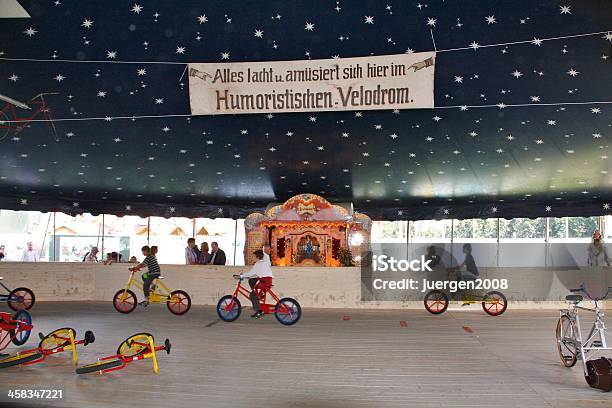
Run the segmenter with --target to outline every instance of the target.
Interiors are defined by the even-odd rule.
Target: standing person
[[[599,230],[594,230],[592,237],[592,241],[588,247],[588,265],[594,267],[608,265],[606,266],[610,266],[610,262],[607,253],[601,234]]]
[[[198,264],[198,256],[196,251],[195,250],[196,246],[194,238],[189,238],[187,241],[187,246],[185,249],[185,263],[188,265]]]
[[[210,261],[211,255],[209,251],[209,247],[207,242],[202,242],[200,249],[198,263],[204,265],[208,264]]]
[[[249,296],[252,302],[252,305],[255,312],[251,317],[255,318],[259,318],[264,315],[264,314],[260,307],[260,299],[265,292],[272,287],[273,277],[271,269],[271,264],[269,255],[270,247],[265,245],[262,250],[258,250],[254,251],[254,255],[258,260],[249,271],[243,274],[239,275],[241,279],[245,278],[249,278],[249,284],[252,290]]]
[[[38,262],[39,258],[38,253],[34,251],[32,242],[28,242],[27,245],[27,249],[25,249],[22,258],[22,262]]]
[[[6,256],[5,253],[5,247],[4,245],[0,245],[0,261],[2,261],[5,257]]]
[[[211,257],[209,264],[214,265],[225,265],[226,263],[226,256],[224,251],[220,249],[217,242],[212,242],[211,245],[212,250]]]
[[[90,252],[86,253],[86,254],[83,259],[83,262],[98,262],[97,256],[98,252],[98,249],[95,245],[94,247],[92,247]]]

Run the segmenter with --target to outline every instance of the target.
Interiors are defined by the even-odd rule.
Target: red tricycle
[[[5,312],[0,312],[0,351],[5,350],[12,341],[15,345],[19,346],[23,345],[28,339],[33,326],[30,314],[26,310],[21,310],[12,315]]]
[[[265,290],[258,290],[258,297],[260,300],[260,308],[264,315],[273,313],[278,321],[284,325],[293,325],[301,318],[301,308],[299,304],[295,299],[289,298],[280,298],[270,289]],[[217,305],[217,313],[220,319],[226,322],[231,322],[236,320],[240,316],[242,307],[238,297],[239,294],[250,300],[249,296],[251,291],[242,285],[243,278],[239,275],[234,275],[238,282],[232,295],[226,295],[221,298]],[[265,303],[268,295],[274,300],[274,304]]]

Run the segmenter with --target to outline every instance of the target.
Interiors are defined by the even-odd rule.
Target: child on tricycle
[[[148,299],[149,297],[150,287],[153,281],[161,275],[161,270],[154,253],[157,253],[157,246],[153,247],[153,251],[146,245],[142,247],[142,252],[145,257],[144,261],[133,268],[129,268],[130,271],[137,271],[146,266],[148,271],[142,274],[144,298],[144,300],[139,304],[144,307],[148,306],[149,302]]]
[[[262,250],[258,250],[254,251],[254,255],[258,260],[250,270],[238,276],[242,279],[249,278],[249,284],[251,291],[249,297],[252,303],[255,313],[250,317],[259,318],[264,315],[260,307],[260,300],[263,294],[272,287],[272,283],[273,277],[271,269],[271,263],[269,254],[270,250],[269,246],[265,245]]]

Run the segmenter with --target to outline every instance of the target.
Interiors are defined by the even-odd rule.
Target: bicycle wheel
[[[482,303],[482,307],[484,311],[488,314],[492,316],[498,316],[502,314],[506,311],[507,307],[507,300],[504,294],[500,292],[496,291],[491,291],[486,293],[483,299]]]
[[[231,295],[224,295],[219,301],[217,305],[217,313],[220,319],[226,322],[232,322],[236,320],[240,316],[241,312],[241,305],[239,300]]]
[[[122,289],[117,292],[114,296],[113,301],[113,305],[116,310],[120,313],[127,314],[132,312],[136,308],[137,304],[137,299],[135,293],[128,289]]]
[[[12,341],[15,345],[20,346],[26,343],[31,333],[31,329],[25,330],[17,327],[9,330],[10,336]],[[13,320],[19,320],[22,324],[31,325],[32,322],[30,314],[24,310],[20,310],[13,315]]]
[[[11,291],[8,297],[8,305],[11,309],[15,311],[22,310],[28,310],[32,308],[35,302],[35,296],[33,292],[29,289],[24,287],[20,287]]]
[[[76,331],[72,328],[60,328],[50,333],[46,336],[42,338],[40,342],[38,347],[45,350],[52,350],[70,345],[70,333],[72,333],[73,338],[76,338]]]
[[[427,293],[424,300],[424,305],[427,311],[433,314],[440,314],[446,311],[448,307],[449,303],[449,299],[447,295],[443,291],[437,290],[432,290]]]
[[[99,361],[79,367],[75,370],[77,374],[83,374],[95,372],[99,372],[105,370],[121,366],[123,362],[119,357],[115,360],[103,360]]]
[[[129,337],[121,343],[117,350],[116,354],[121,355],[125,357],[131,357],[139,355],[144,353],[149,350],[149,337],[154,338],[152,334],[143,332],[135,334]]]
[[[276,318],[281,324],[286,325],[292,325],[298,322],[301,316],[301,307],[298,302],[294,299],[290,298],[283,298],[276,304],[274,313]]]
[[[185,292],[181,290],[176,290],[170,293],[170,299],[166,302],[168,310],[172,313],[176,315],[182,315],[188,312],[191,306],[191,300],[189,295]]]
[[[566,367],[573,367],[577,361],[577,338],[576,340],[577,333],[574,321],[567,315],[563,313],[558,321],[556,329],[556,335],[558,351],[562,364]]]
[[[38,359],[42,357],[44,353],[39,350],[34,350],[22,354],[18,354],[14,356],[7,357],[3,359],[0,359],[0,368],[5,368],[13,366],[27,363]]]

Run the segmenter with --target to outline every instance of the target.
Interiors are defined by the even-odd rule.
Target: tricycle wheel
[[[142,354],[149,350],[149,337],[154,338],[152,334],[148,333],[138,333],[131,336],[121,343],[117,350],[116,354],[121,355],[125,357],[130,357]]]
[[[176,290],[170,293],[170,299],[166,302],[168,310],[172,313],[176,315],[182,315],[188,312],[191,306],[191,300],[189,295],[185,292],[181,290]]]
[[[507,307],[507,299],[503,293],[496,291],[491,291],[486,293],[482,302],[482,307],[484,311],[488,314],[492,316],[498,316],[502,314],[506,311]]]
[[[137,304],[137,299],[135,293],[128,289],[122,289],[117,292],[114,296],[113,301],[113,305],[116,310],[120,313],[127,314],[132,312],[136,308]]]
[[[219,301],[217,305],[217,313],[220,319],[226,322],[232,322],[236,320],[240,316],[241,312],[241,305],[239,300],[231,295],[224,295]]]
[[[281,324],[286,325],[292,325],[296,323],[300,319],[301,315],[301,307],[298,302],[294,299],[290,298],[281,298],[275,307],[275,317]]]
[[[28,310],[32,308],[35,302],[35,296],[33,292],[27,288],[21,287],[15,289],[11,291],[7,299],[8,305],[11,309],[15,311],[22,310]]]
[[[12,340],[15,345],[20,346],[26,343],[29,337],[31,332],[31,328],[26,330],[21,329],[17,328],[13,328],[8,331]],[[13,320],[16,320],[25,325],[31,326],[32,322],[30,314],[25,310],[20,310],[13,315]]]
[[[22,354],[19,354],[1,359],[0,360],[0,368],[7,368],[9,367],[27,363],[38,359],[42,357],[44,353],[39,350],[31,350],[33,351],[26,352]]]
[[[432,290],[427,293],[424,300],[424,305],[427,311],[433,314],[439,314],[443,313],[447,310],[449,303],[449,299],[446,293],[442,291],[438,290]]]
[[[76,331],[72,328],[62,328],[54,331],[50,333],[46,336],[42,338],[40,342],[38,347],[42,349],[49,350],[54,350],[54,349],[70,345],[70,333],[72,332],[73,338],[76,338]]]
[[[77,368],[76,371],[77,374],[83,374],[102,371],[121,366],[123,362],[119,357],[115,360],[101,360],[94,363],[88,364]]]

